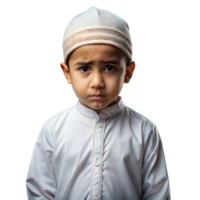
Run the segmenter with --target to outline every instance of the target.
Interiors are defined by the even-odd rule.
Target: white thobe
[[[158,131],[154,123],[142,115],[136,112],[132,109],[124,105],[122,98],[118,96],[117,103],[109,107],[102,109],[99,114],[92,110],[83,106],[79,101],[73,106],[61,112],[47,120],[39,134],[34,149],[26,181],[28,199],[31,200],[127,200],[170,200],[170,190],[168,174],[165,159],[162,142]]]

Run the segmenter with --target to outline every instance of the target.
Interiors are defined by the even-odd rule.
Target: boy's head
[[[101,109],[109,106],[115,103],[124,83],[128,83],[131,77],[135,67],[135,63],[131,62],[132,58],[132,47],[128,24],[121,18],[105,10],[100,10],[93,6],[88,10],[76,16],[68,25],[65,31],[63,45],[64,62],[60,65],[69,84],[72,84],[74,92],[79,99],[80,103],[86,107],[90,108],[99,113]],[[90,97],[96,94],[104,95],[101,97]]]
[[[62,68],[65,76],[69,84],[72,84],[75,93],[79,99],[81,104],[94,110],[98,113],[102,109],[115,103],[124,83],[128,83],[134,69],[134,63],[132,62],[127,65],[127,59],[123,52],[117,48],[111,45],[105,44],[92,44],[88,45],[85,45],[78,48],[72,53],[69,60],[68,65],[65,63],[61,63]],[[96,94],[100,94],[105,96],[101,99],[94,99],[89,96]],[[127,77],[125,75],[127,69]],[[68,67],[70,67],[70,73]]]

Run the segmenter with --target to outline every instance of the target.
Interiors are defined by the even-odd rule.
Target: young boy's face
[[[92,109],[96,112],[99,113],[101,109],[112,105],[116,103],[116,100],[121,90],[124,83],[128,83],[131,77],[135,67],[135,63],[133,61],[127,65],[127,59],[125,55],[122,51],[115,47],[110,45],[102,44],[92,44],[79,47],[72,53],[69,59],[69,64],[70,72],[66,63],[61,63],[60,65],[69,84],[72,84],[73,89],[81,104],[86,107]],[[94,94],[99,94],[103,97],[91,97],[91,95],[96,95]]]

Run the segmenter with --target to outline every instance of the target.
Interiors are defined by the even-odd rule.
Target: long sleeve
[[[52,126],[50,121],[47,121],[44,125],[37,139],[37,141],[34,147],[34,148],[30,165],[26,181],[26,184],[28,200],[53,200],[55,197],[56,187],[55,174],[53,160],[53,140],[52,131]]]
[[[145,128],[146,130],[143,138],[144,142],[144,152],[143,156],[142,175],[142,200],[169,200],[171,199],[170,194],[170,188],[168,175],[162,143],[159,133],[155,125],[153,124],[148,124]]]

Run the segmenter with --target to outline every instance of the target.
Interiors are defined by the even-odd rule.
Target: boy
[[[76,16],[68,25],[64,34],[63,46],[64,60],[60,65],[69,84],[72,84],[73,89],[78,99],[77,104],[63,111],[46,121],[40,133],[35,146],[26,182],[27,184],[27,192],[29,200],[44,200],[48,199],[53,200],[138,200],[170,200],[170,189],[168,176],[162,144],[157,128],[152,122],[140,114],[123,104],[122,98],[118,96],[124,83],[129,83],[136,64],[132,61],[132,47],[128,24],[121,18],[107,11],[99,9],[93,6],[86,11]]]

